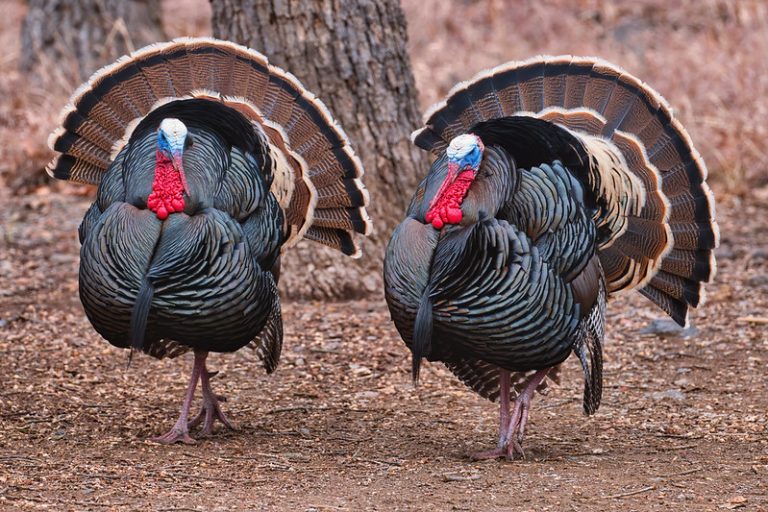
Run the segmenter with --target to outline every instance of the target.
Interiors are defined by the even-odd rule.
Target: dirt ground
[[[497,407],[467,392],[444,368],[428,364],[417,389],[410,383],[408,353],[391,324],[383,301],[340,303],[286,303],[284,309],[286,340],[281,366],[268,377],[249,351],[211,357],[215,388],[229,397],[224,407],[239,428],[234,432],[220,430],[193,446],[160,446],[146,440],[167,430],[175,420],[191,366],[190,354],[173,361],[157,361],[141,355],[127,368],[127,352],[112,347],[91,329],[77,298],[78,245],[75,232],[88,198],[43,189],[34,195],[15,198],[0,189],[0,376],[0,509],[5,510],[601,510],[768,510],[768,370],[768,318],[768,188],[756,191],[753,203],[729,199],[719,204],[723,236],[717,281],[709,289],[709,303],[692,317],[696,332],[673,336],[642,335],[641,330],[661,315],[638,296],[616,299],[609,306],[604,399],[598,414],[590,419],[581,414],[581,377],[574,361],[569,361],[561,386],[535,402],[526,442],[527,460],[470,462],[467,454],[494,445]]]

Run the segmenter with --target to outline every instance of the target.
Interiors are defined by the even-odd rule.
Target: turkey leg
[[[162,444],[172,444],[177,442],[181,442],[187,444],[192,444],[196,441],[189,436],[188,416],[191,404],[198,381],[200,379],[201,373],[205,373],[205,359],[208,352],[194,352],[194,363],[192,373],[182,406],[180,415],[174,426],[164,435],[152,438],[151,440]]]
[[[210,378],[216,375],[217,372],[208,372],[205,365],[205,357],[207,357],[207,352],[203,352],[202,370],[200,375],[203,398],[202,408],[196,417],[188,424],[191,429],[203,422],[203,428],[201,432],[204,436],[210,435],[213,430],[213,425],[216,419],[220,420],[228,429],[235,430],[235,428],[220,408],[219,402],[224,402],[227,398],[215,394],[211,387]]]
[[[500,396],[499,394],[500,411],[499,440],[496,449],[475,453],[469,457],[474,460],[478,460],[493,459],[506,456],[507,437],[507,433],[510,417],[509,413],[510,403],[510,371],[499,369],[499,376]]]
[[[523,440],[532,398],[537,388],[548,373],[550,368],[537,371],[531,378],[522,393],[516,398],[511,416],[509,414],[509,390],[510,386],[509,373],[503,370],[500,371],[500,403],[500,427],[499,446],[494,450],[475,454],[470,457],[475,460],[504,457],[512,461],[518,453],[523,459],[525,455],[521,445]]]

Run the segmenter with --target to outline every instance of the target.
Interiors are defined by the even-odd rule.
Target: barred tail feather
[[[372,224],[367,215],[368,194],[361,180],[363,169],[346,136],[323,103],[310,92],[291,74],[269,63],[265,56],[251,49],[229,42],[208,38],[180,38],[169,42],[151,45],[136,51],[99,70],[75,92],[61,114],[60,125],[49,137],[49,147],[60,153],[47,166],[48,173],[58,179],[97,184],[114,157],[129,139],[133,129],[147,114],[161,105],[177,99],[198,98],[224,103],[236,109],[253,123],[256,129],[264,134],[275,162],[272,190],[285,211],[290,225],[287,246],[294,244],[314,227],[335,230],[334,236],[309,237],[353,255],[359,254],[354,238],[355,233],[369,234]]]

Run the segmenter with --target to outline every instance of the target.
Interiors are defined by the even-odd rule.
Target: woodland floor
[[[189,354],[173,361],[156,361],[141,355],[127,368],[127,352],[111,347],[91,329],[77,298],[78,245],[75,231],[88,203],[86,197],[41,190],[36,195],[13,198],[0,188],[0,428],[0,509],[5,510],[622,510],[768,510],[768,319],[768,189],[756,190],[751,204],[727,198],[718,205],[723,236],[717,280],[709,289],[709,302],[691,318],[698,332],[691,337],[644,335],[639,331],[661,315],[637,295],[610,303],[603,405],[592,419],[581,413],[581,376],[574,361],[569,361],[561,385],[534,403],[526,444],[527,460],[470,462],[467,454],[495,444],[498,409],[464,389],[444,368],[428,364],[417,389],[409,381],[409,355],[390,322],[383,300],[343,303],[285,303],[285,346],[281,366],[268,377],[249,351],[211,357],[211,367],[220,371],[213,385],[230,399],[223,406],[240,428],[234,432],[220,430],[193,446],[161,446],[145,440],[168,429],[175,420],[192,363]]]

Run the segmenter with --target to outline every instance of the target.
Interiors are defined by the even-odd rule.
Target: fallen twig
[[[703,471],[704,468],[699,467],[701,468],[695,468],[680,472],[676,473],[674,473],[662,476],[660,478],[664,479],[665,478],[671,478],[675,477],[688,475],[702,471]]]
[[[682,450],[692,448],[694,448],[698,446],[697,444],[688,444],[686,445],[678,446],[666,447],[662,447],[658,448],[658,450],[663,451],[671,451]]]
[[[274,414],[286,412],[293,412],[298,411],[307,412],[311,410],[324,410],[328,407],[308,406],[293,406],[291,407],[287,407],[272,409],[265,414]]]
[[[737,318],[737,322],[745,323],[768,324],[768,317],[754,316],[745,316]]]
[[[362,458],[354,458],[352,462],[363,462],[372,463],[380,465],[391,466],[402,466],[402,463],[393,461],[384,461],[372,459]]]
[[[619,494],[608,496],[605,498],[610,499],[618,499],[639,494],[650,491],[655,490],[656,486],[647,486],[636,490]]]

